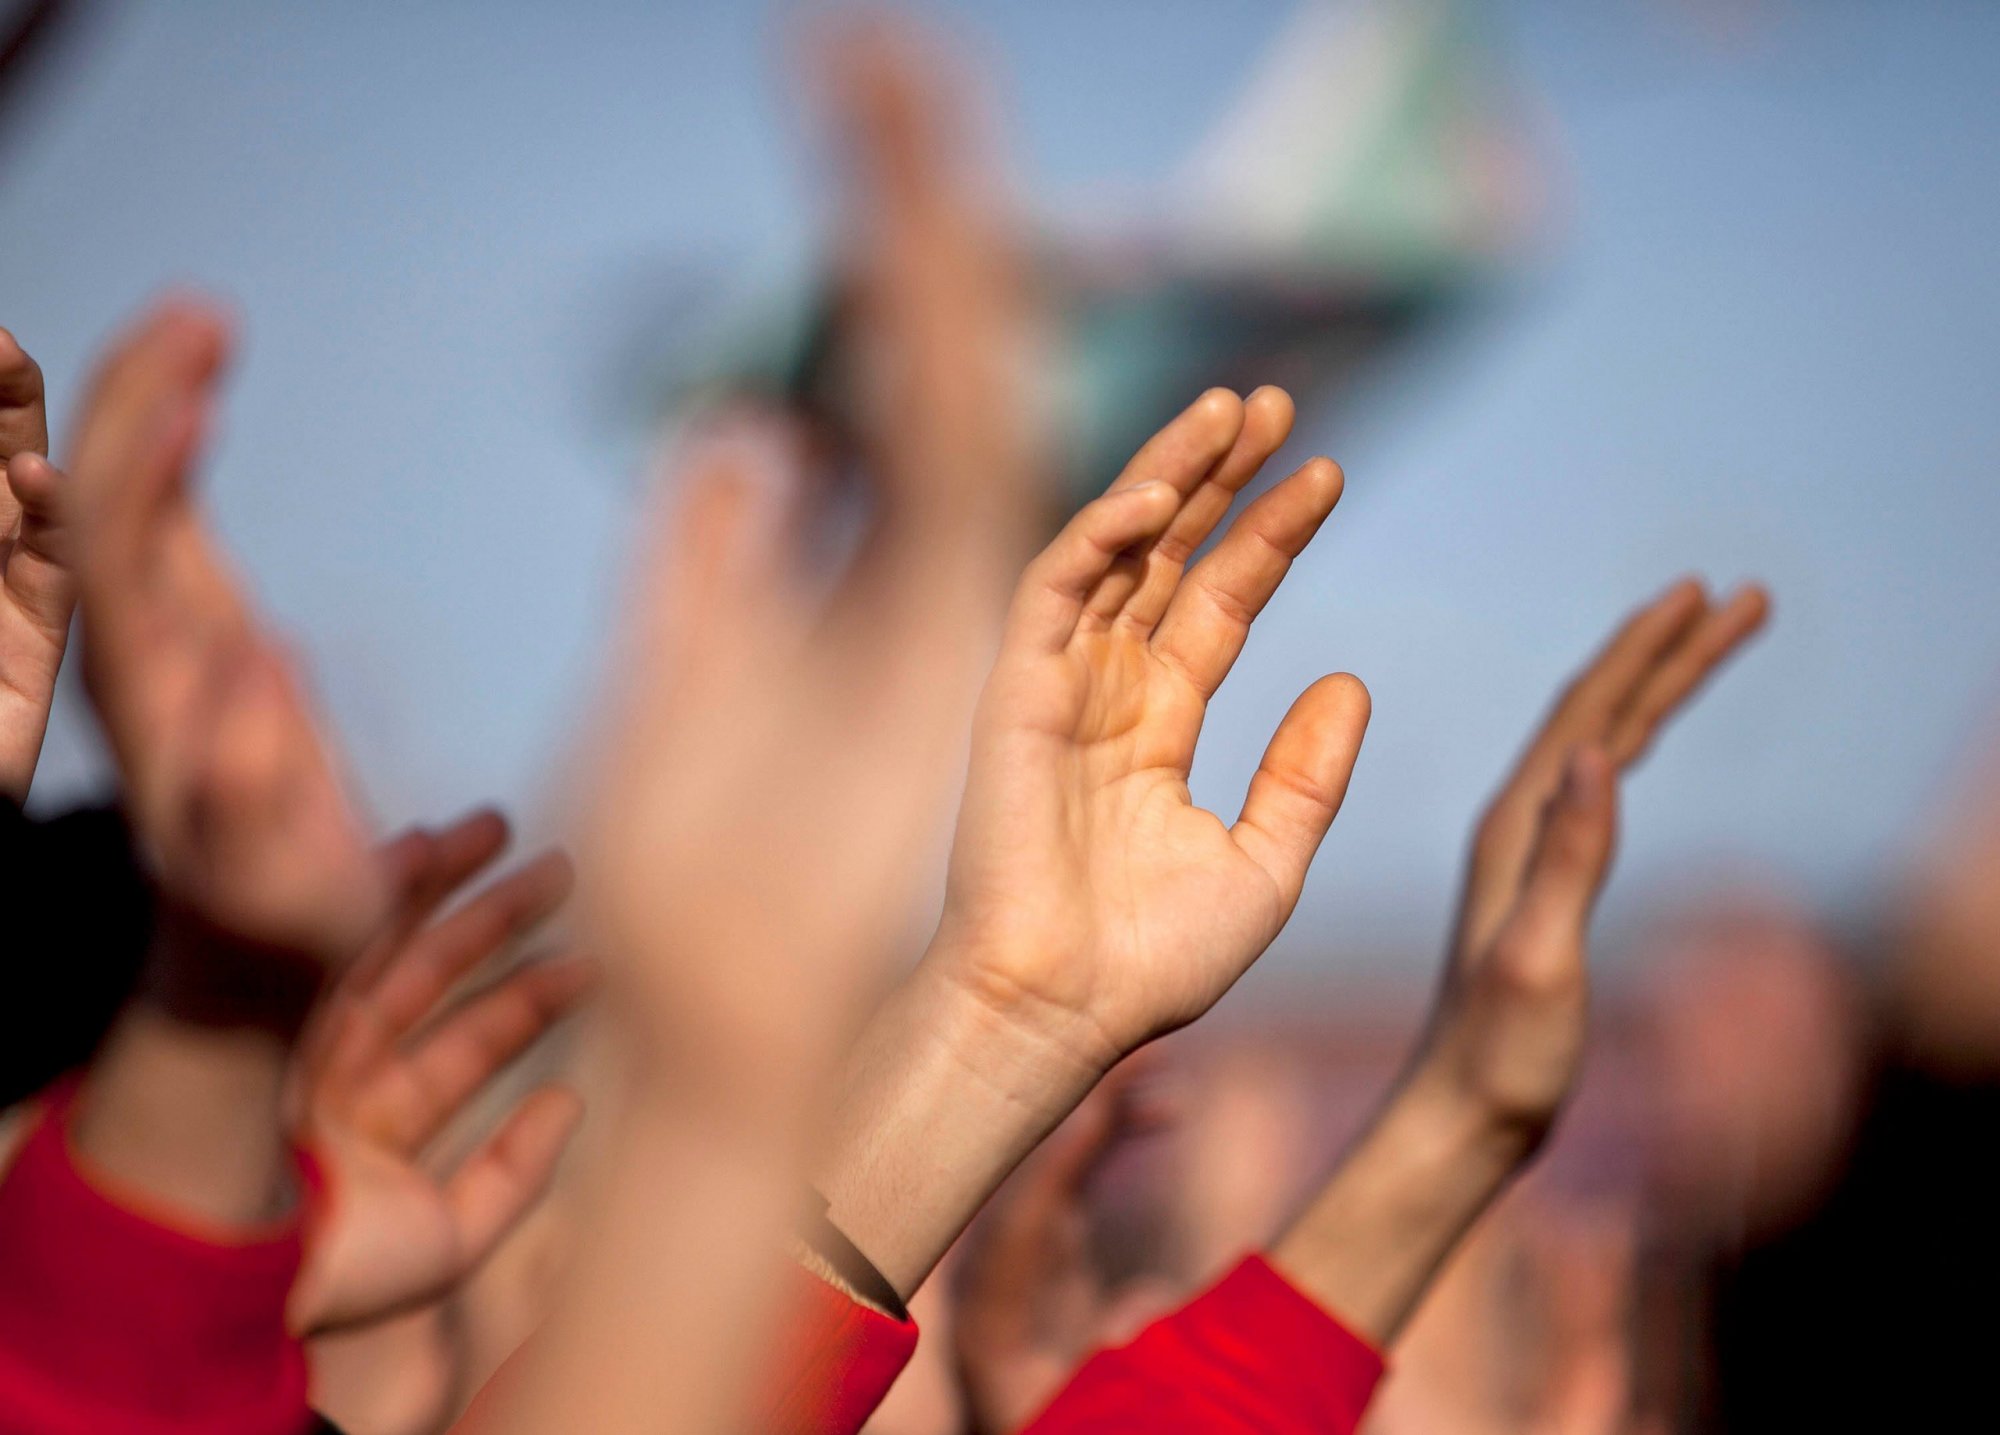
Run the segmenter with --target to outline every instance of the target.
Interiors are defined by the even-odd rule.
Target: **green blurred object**
[[[1515,102],[1471,9],[1459,0],[1306,0],[1287,23],[1232,110],[1162,189],[1146,219],[1119,235],[1046,233],[1035,246],[1037,275],[1054,355],[1046,389],[1064,500],[1072,506],[1095,494],[1148,434],[1205,386],[1282,383],[1303,400],[1337,393],[1417,325],[1446,311],[1522,246],[1542,208],[1540,177]],[[837,434],[847,428],[837,284],[824,279],[762,298],[716,327],[695,364],[670,374],[660,388],[668,421],[704,403],[751,391],[801,406]]]

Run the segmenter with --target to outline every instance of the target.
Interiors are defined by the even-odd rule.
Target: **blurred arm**
[[[138,851],[161,896],[139,1002],[120,1022],[84,1089],[75,1124],[80,1151],[108,1175],[210,1221],[262,1220],[289,1200],[289,1169],[279,1101],[288,1051],[325,972],[352,959],[372,931],[383,902],[382,884],[363,832],[287,663],[228,571],[197,510],[189,477],[229,340],[217,315],[188,301],[160,305],[123,336],[99,371],[81,416],[66,517],[76,549],[89,692],[118,765]]]
[[[1714,605],[1695,585],[1683,582],[1628,620],[1563,696],[1482,819],[1473,850],[1453,953],[1426,1038],[1399,1087],[1311,1207],[1273,1249],[1272,1262],[1299,1288],[1384,1348],[1394,1341],[1443,1263],[1471,1225],[1541,1145],[1576,1082],[1587,1034],[1587,927],[1614,851],[1618,779],[1708,676],[1762,624],[1769,604],[1754,586]]]

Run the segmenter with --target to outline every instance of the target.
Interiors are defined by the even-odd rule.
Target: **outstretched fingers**
[[[1201,395],[1141,447],[1107,491],[1113,492],[1151,482],[1167,483],[1183,505],[1203,490],[1240,440],[1247,413],[1243,400],[1227,388],[1213,388]],[[1086,603],[1085,622],[1094,627],[1109,624],[1136,593],[1152,568],[1151,547],[1126,554],[1104,575]]]
[[[1351,674],[1335,674],[1318,680],[1297,699],[1278,727],[1251,782],[1244,806],[1232,832],[1239,848],[1259,864],[1275,885],[1287,916],[1300,895],[1312,859],[1341,806],[1367,729],[1372,704],[1366,687]]]
[[[570,958],[526,963],[487,989],[470,997],[416,1039],[396,1080],[385,1085],[383,1108],[365,1115],[364,1121],[403,1152],[419,1152],[491,1081],[571,1013],[597,983],[600,969],[590,958]]]
[[[1714,671],[1764,625],[1770,610],[1769,594],[1759,585],[1749,584],[1737,589],[1725,602],[1708,610],[1683,636],[1680,642],[1654,667],[1611,724],[1606,749],[1615,765],[1621,769],[1635,763],[1643,755],[1659,730],[1701,686]]]
[[[498,1130],[458,1167],[448,1181],[444,1191],[460,1235],[460,1251],[468,1271],[476,1268],[547,1192],[563,1154],[583,1118],[583,1102],[576,1092],[562,1085],[538,1088],[519,1104]]]
[[[372,1001],[391,1041],[398,1041],[427,1016],[453,985],[510,943],[533,932],[566,902],[574,885],[574,870],[566,854],[549,850],[490,886],[476,897],[411,941],[400,959],[383,974]]]
[[[1617,769],[1609,754],[1594,744],[1574,751],[1559,787],[1544,809],[1520,901],[1511,912],[1488,959],[1506,964],[1509,987],[1537,991],[1563,990],[1580,977],[1588,920],[1611,864],[1617,836]]]
[[[1568,685],[1518,765],[1513,783],[1533,786],[1525,799],[1537,810],[1557,782],[1567,755],[1581,743],[1604,741],[1615,719],[1632,701],[1656,671],[1711,611],[1706,591],[1699,581],[1684,577],[1626,619],[1581,673]]]
[[[1235,441],[1186,500],[1169,527],[1150,550],[1139,585],[1119,614],[1118,622],[1139,637],[1149,636],[1166,610],[1190,558],[1210,536],[1242,490],[1255,478],[1267,461],[1289,439],[1295,416],[1294,404],[1285,390],[1265,385],[1252,392],[1244,402],[1242,423]]]
[[[1519,892],[1544,806],[1560,781],[1570,755],[1581,746],[1602,747],[1616,773],[1635,762],[1664,725],[1717,667],[1761,626],[1770,610],[1768,596],[1756,585],[1745,586],[1720,605],[1711,605],[1700,583],[1683,578],[1626,620],[1595,658],[1568,687],[1484,815],[1477,836],[1460,931],[1469,948],[1482,946]]]
[[[370,991],[404,946],[451,896],[503,854],[512,838],[511,828],[503,813],[489,806],[469,811],[439,831],[415,827],[377,849],[396,897],[389,921],[366,954],[342,979],[343,990],[359,995]]]
[[[1050,544],[1027,567],[1017,589],[1006,627],[1006,644],[1021,652],[1059,653],[1074,634],[1083,615],[1084,603],[1113,567],[1136,548],[1163,532],[1180,505],[1181,495],[1170,483],[1148,480],[1137,485],[1115,488],[1081,509]]]
[[[1187,681],[1204,700],[1214,694],[1240,653],[1253,623],[1279,587],[1295,558],[1303,551],[1337,504],[1345,484],[1341,470],[1331,460],[1321,457],[1308,462],[1245,509],[1218,544],[1182,580],[1152,638],[1152,652]]]

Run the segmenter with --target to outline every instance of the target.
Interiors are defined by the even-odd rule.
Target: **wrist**
[[[1298,1286],[1379,1347],[1387,1348],[1400,1332],[1446,1259],[1531,1153],[1480,1104],[1421,1063],[1397,1088],[1306,1212],[1271,1249],[1271,1262]]]
[[[940,960],[935,948],[877,1011],[849,1057],[832,1129],[814,1174],[834,1223],[907,1300],[1013,1167],[1090,1092],[1105,1068],[1056,1030],[960,981]]]
[[[1483,1208],[1506,1182],[1525,1165],[1540,1143],[1540,1135],[1510,1117],[1452,1073],[1421,1062],[1403,1077],[1385,1104],[1375,1128],[1388,1143],[1398,1143],[1412,1153],[1415,1162],[1446,1178],[1432,1185],[1440,1202]]]
[[[1573,1077],[1573,1062],[1565,1059],[1562,1070],[1555,1069],[1547,1051],[1500,1043],[1466,1024],[1448,1022],[1433,1030],[1398,1086],[1396,1100],[1406,1102],[1428,1123],[1452,1131],[1471,1153],[1514,1167],[1525,1164],[1541,1148],[1553,1126]]]
[[[962,1013],[984,1041],[1027,1049],[1069,1067],[1091,1071],[1093,1085],[1138,1044],[1122,1038],[1093,1011],[1084,991],[1056,998],[1019,973],[1080,972],[1090,965],[1071,952],[1041,947],[1030,949],[1017,940],[966,932],[947,915],[913,975],[930,984],[950,1007]]]

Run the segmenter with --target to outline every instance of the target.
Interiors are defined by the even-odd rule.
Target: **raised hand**
[[[810,1121],[825,1099],[827,1074],[862,1005],[882,987],[928,874],[927,856],[958,768],[965,722],[1035,502],[1018,426],[1025,375],[1012,363],[1016,274],[969,189],[937,66],[876,32],[841,50],[839,126],[855,142],[855,214],[864,218],[858,320],[868,334],[867,508],[852,548],[829,542],[808,501],[819,479],[815,436],[792,415],[740,413],[704,428],[679,461],[672,516],[646,550],[632,629],[579,827],[580,902],[634,1057],[630,1098],[593,1215],[552,1314],[477,1410],[485,1429],[699,1430],[740,1427],[742,1399],[770,1348],[783,1232],[795,1215]],[[663,1287],[702,1292],[696,1301],[658,1300]]]
[[[1763,624],[1770,604],[1762,589],[1749,585],[1717,604],[1693,581],[1682,581],[1631,617],[1567,689],[1489,806],[1476,831],[1452,952],[1426,1058],[1529,1146],[1541,1139],[1573,1083],[1583,1047],[1588,996],[1586,928],[1615,843],[1617,781],[1710,675]]]
[[[327,1183],[323,1208],[308,1235],[307,1258],[291,1299],[290,1320],[301,1334],[372,1323],[447,1295],[465,1281],[543,1194],[582,1111],[576,1094],[562,1085],[543,1086],[516,1103],[495,1131],[448,1171],[433,1162],[436,1140],[490,1082],[570,1011],[592,982],[593,968],[583,960],[532,961],[457,1002],[448,997],[464,978],[550,917],[567,897],[572,879],[565,858],[546,853],[440,917],[438,910],[498,855],[507,840],[507,825],[494,813],[477,813],[440,832],[413,831],[389,846],[389,862],[399,881],[399,897],[385,932],[324,1000],[302,1048],[295,1094],[298,1139],[316,1156]]]
[[[1222,389],[1207,393],[1147,443],[1105,495],[1084,508],[1027,571],[1016,594],[1003,648],[977,714],[972,764],[935,956],[941,970],[1000,1009],[1046,1025],[1100,1071],[1145,1041],[1200,1016],[1250,967],[1292,913],[1317,846],[1339,808],[1369,717],[1368,693],[1354,677],[1336,674],[1312,684],[1280,723],[1234,822],[1192,804],[1187,783],[1207,703],[1230,671],[1254,620],[1341,496],[1342,472],[1327,459],[1313,459],[1248,506],[1206,557],[1185,565],[1290,430],[1293,405],[1283,392],[1266,387],[1245,401]]]
[[[46,404],[42,372],[9,332],[0,329],[0,508],[0,794],[20,801],[26,797],[44,738],[75,599],[75,586],[56,502],[61,477],[49,461]]]
[[[836,1223],[905,1297],[913,1292],[1006,1174],[1131,1050],[1205,1012],[1261,954],[1294,909],[1312,856],[1340,805],[1369,714],[1360,681],[1340,674],[1314,682],[1280,723],[1234,823],[1191,803],[1187,780],[1206,706],[1242,648],[1252,622],[1341,495],[1341,471],[1315,458],[1250,504],[1204,558],[1187,563],[1291,429],[1293,404],[1281,390],[1261,388],[1246,401],[1222,389],[1205,394],[1144,446],[1109,491],[1079,513],[1022,577],[979,710],[942,919],[926,957],[878,1011],[855,1046],[819,1182]]]
[[[1681,582],[1629,619],[1562,696],[1479,823],[1446,976],[1424,1040],[1401,1083],[1309,1210],[1273,1248],[1272,1259],[1307,1291],[1384,1345],[1400,1331],[1447,1254],[1543,1141],[1577,1080],[1588,1025],[1587,926],[1614,850],[1618,779],[1708,676],[1762,625],[1769,609],[1765,592],[1751,585],[1716,604],[1694,582]]]
[[[834,37],[828,87],[849,166],[853,338],[866,379],[861,457],[873,504],[853,561],[829,583],[811,537],[820,437],[795,416],[747,409],[703,426],[681,461],[671,527],[646,559],[620,721],[614,724],[595,823],[604,870],[623,894],[596,908],[623,924],[621,948],[730,951],[737,985],[752,954],[768,952],[792,967],[788,980],[850,989],[857,971],[879,971],[921,888],[923,859],[957,768],[965,721],[1034,509],[1021,278],[1006,237],[991,218],[959,106],[943,87],[939,60],[910,35],[870,24]],[[690,988],[675,1005],[690,1013],[721,993]],[[692,980],[699,965],[679,960],[651,968]],[[726,920],[727,930],[694,930],[708,916]]]
[[[279,642],[263,627],[205,526],[190,478],[229,345],[227,327],[215,311],[190,300],[162,302],[125,333],[100,368],[82,410],[63,509],[74,551],[82,621],[85,681],[121,773],[133,827],[171,908],[236,946],[336,966],[355,956],[376,927],[386,895],[370,842]],[[204,1003],[220,993],[183,991],[177,997]]]

